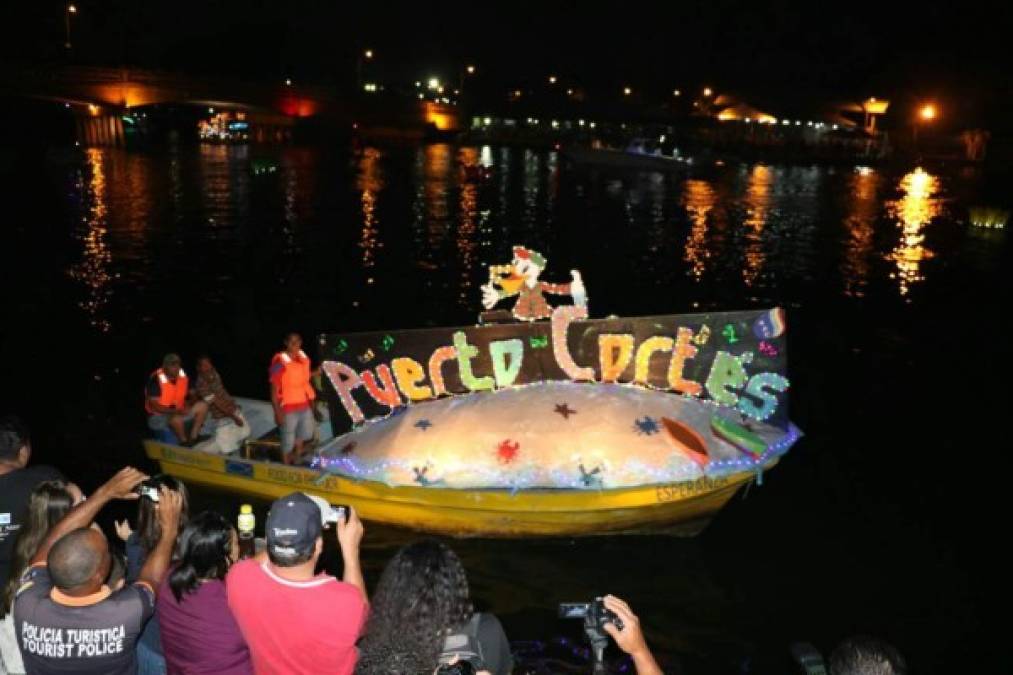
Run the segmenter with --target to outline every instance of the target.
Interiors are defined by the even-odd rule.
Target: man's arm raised
[[[104,506],[113,499],[137,499],[138,495],[133,492],[134,487],[148,477],[133,467],[125,467],[118,472],[108,481],[96,490],[95,493],[68,512],[50,531],[31,560],[29,565],[35,565],[45,561],[53,544],[70,531],[89,526]]]

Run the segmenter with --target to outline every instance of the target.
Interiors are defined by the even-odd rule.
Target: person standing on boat
[[[189,445],[197,440],[208,412],[208,405],[202,401],[191,401],[188,397],[189,392],[187,376],[181,367],[181,358],[176,354],[170,353],[164,357],[162,367],[150,375],[145,391],[145,409],[148,414],[148,426],[160,440],[170,441],[174,440],[184,445]],[[186,427],[187,423],[192,423],[188,435]],[[174,439],[167,438],[170,432],[174,435]]]
[[[274,356],[270,368],[271,398],[281,436],[281,447],[284,463],[289,464],[295,463],[300,459],[305,441],[313,439],[315,431],[315,417],[313,406],[316,395],[311,383],[311,361],[302,349],[302,339],[298,333],[290,333],[285,340],[285,349]]]

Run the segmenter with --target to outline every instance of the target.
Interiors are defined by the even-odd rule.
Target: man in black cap
[[[323,547],[322,532],[326,515],[315,500],[297,491],[272,503],[266,522],[266,555],[240,562],[230,569],[226,584],[229,606],[247,642],[255,672],[288,673],[332,673],[336,675],[352,675],[357,657],[355,644],[363,628],[368,606],[359,559],[359,547],[364,529],[356,513],[351,508],[336,522],[336,532],[344,563],[343,582],[326,574],[314,574]]]

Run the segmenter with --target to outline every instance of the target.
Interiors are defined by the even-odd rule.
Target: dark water
[[[265,369],[283,334],[473,323],[487,264],[508,261],[510,245],[520,242],[547,254],[549,281],[579,267],[588,288],[592,315],[630,315],[783,305],[789,312],[793,417],[808,435],[763,483],[729,505],[700,538],[614,537],[558,541],[454,541],[468,567],[475,597],[499,614],[514,640],[580,635],[554,618],[554,604],[610,591],[629,599],[673,673],[791,672],[780,665],[792,640],[808,639],[824,650],[857,631],[881,636],[899,646],[919,672],[984,672],[1011,663],[989,637],[986,608],[997,587],[1001,538],[1008,531],[1002,473],[1010,443],[1002,432],[1007,340],[1001,328],[1009,301],[1009,239],[969,226],[967,208],[977,204],[1010,206],[1008,180],[973,170],[740,165],[709,168],[689,177],[591,172],[570,167],[558,155],[515,148],[428,146],[399,149],[184,147],[145,152],[89,150],[82,161],[59,158],[12,168],[3,179],[8,203],[3,235],[2,407],[24,415],[35,429],[37,454],[90,487],[125,461],[143,464],[141,386],[164,352],[211,353],[234,393],[266,398]],[[370,581],[411,533],[370,525],[364,557]],[[461,166],[480,162],[495,167],[492,180],[464,182]],[[229,496],[201,493],[197,501],[233,513],[238,503]],[[273,161],[278,171],[256,175],[250,166]]]

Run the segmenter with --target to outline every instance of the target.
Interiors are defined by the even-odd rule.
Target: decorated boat
[[[786,323],[781,309],[589,320],[582,280],[575,270],[569,283],[549,284],[538,279],[547,262],[541,254],[516,246],[512,264],[494,267],[483,293],[486,308],[512,299],[514,322],[463,327],[320,335],[317,344],[331,422],[338,434],[318,446],[310,466],[289,466],[249,457],[213,455],[147,440],[147,455],[160,462],[163,470],[185,480],[272,499],[298,488],[337,504],[352,504],[366,520],[457,536],[569,536],[650,530],[694,535],[748,482],[760,479],[801,435],[787,416]],[[570,296],[577,303],[550,307],[543,294]]]

